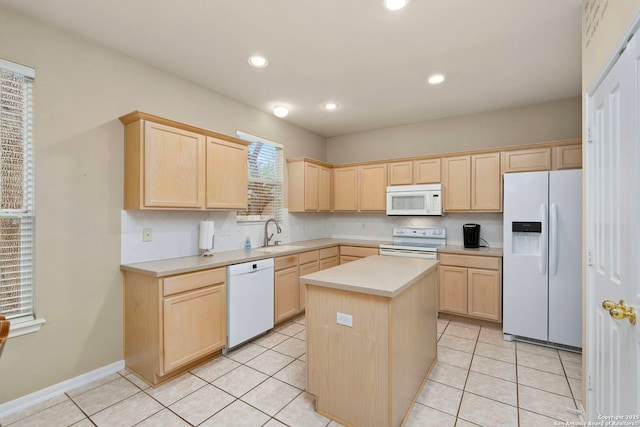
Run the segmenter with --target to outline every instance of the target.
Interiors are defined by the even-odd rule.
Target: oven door
[[[409,257],[427,259],[437,259],[437,253],[432,251],[419,251],[403,249],[399,249],[379,248],[379,255],[390,256],[394,256]]]

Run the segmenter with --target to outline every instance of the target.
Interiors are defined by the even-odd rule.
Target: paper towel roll
[[[214,221],[200,221],[199,236],[199,249],[208,250],[213,249],[214,227]]]

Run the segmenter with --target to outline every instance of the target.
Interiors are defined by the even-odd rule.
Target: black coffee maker
[[[479,248],[480,244],[480,224],[463,224],[463,230],[464,248]]]

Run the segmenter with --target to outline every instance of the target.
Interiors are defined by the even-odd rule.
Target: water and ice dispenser
[[[542,222],[512,222],[512,254],[529,255],[540,255],[542,248]]]

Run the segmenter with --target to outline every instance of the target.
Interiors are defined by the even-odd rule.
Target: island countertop
[[[368,257],[300,277],[300,282],[307,284],[392,298],[398,295],[427,273],[436,268],[440,261],[405,257],[383,256],[378,255]]]

